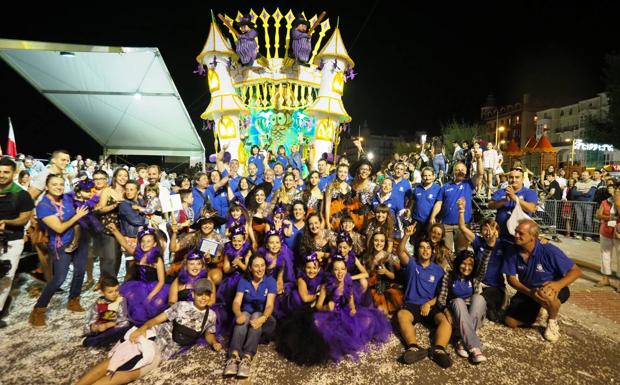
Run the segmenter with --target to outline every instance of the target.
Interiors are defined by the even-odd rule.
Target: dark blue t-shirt
[[[511,244],[498,238],[489,258],[486,274],[482,281],[486,285],[503,289],[505,286],[505,280],[502,271],[505,251]],[[486,241],[480,236],[476,234],[472,244],[473,249],[476,261],[480,262],[482,255],[482,250],[485,249]]]
[[[475,188],[471,179],[466,179],[459,183],[447,183],[441,188],[438,200],[442,202],[441,216],[443,224],[458,225],[459,211],[457,201],[463,196],[465,200],[465,222],[468,223],[471,221],[472,213],[472,205],[471,200],[472,196],[472,192]]]
[[[421,184],[417,184],[413,190],[413,195],[415,202],[413,209],[412,216],[414,220],[424,223],[428,222],[433,207],[438,198],[441,188],[438,184],[433,183],[427,190]]]
[[[213,185],[209,185],[206,190],[207,195],[212,208],[217,211],[218,215],[222,217],[226,218],[228,213],[228,201],[227,188],[223,187],[216,191],[215,190]]]
[[[527,287],[532,288],[542,287],[544,283],[551,281],[556,281],[564,277],[567,273],[575,264],[558,248],[551,244],[542,245],[540,241],[536,241],[535,247],[527,262],[525,262],[520,254],[521,250],[516,244],[509,247],[504,261],[503,272],[509,276],[518,276],[519,281]]]
[[[463,299],[471,297],[474,293],[473,294],[473,289],[472,280],[465,278],[458,279],[454,279],[450,287],[450,291],[452,295],[452,297],[457,298],[463,298]]]
[[[52,202],[47,194],[46,194],[36,206],[36,212],[37,218],[42,219],[49,216],[57,216],[61,222],[65,222],[72,218],[75,214],[75,211],[71,197],[67,194],[62,195],[61,203],[62,201],[61,208],[59,208]],[[73,226],[60,235],[60,239],[63,246],[68,243],[74,238]],[[49,237],[49,243],[50,247],[54,248],[57,246],[58,234],[53,230],[43,224],[47,228]]]
[[[516,202],[512,200],[508,200],[503,206],[497,209],[496,220],[500,227],[500,236],[504,238],[513,239],[512,235],[508,231],[507,226],[507,222],[510,217],[515,206]],[[519,198],[524,200],[524,201],[537,204],[538,200],[536,192],[527,188],[523,187],[515,193]],[[493,194],[492,199],[494,201],[502,200],[506,197],[506,193],[505,189],[499,189]]]
[[[437,289],[441,282],[444,272],[443,268],[432,262],[425,268],[420,265],[415,258],[410,258],[409,262],[406,266],[406,279],[405,302],[418,305],[422,305],[432,299],[436,296]]]
[[[264,312],[268,294],[277,294],[277,289],[276,280],[272,277],[266,275],[259,284],[257,289],[255,289],[251,282],[244,278],[241,279],[237,287],[237,293],[241,292],[244,293],[241,308],[241,310],[250,314],[257,312]]]

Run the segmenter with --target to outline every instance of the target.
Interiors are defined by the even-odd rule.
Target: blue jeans
[[[256,354],[258,345],[261,339],[261,334],[268,338],[275,331],[276,321],[274,317],[270,316],[261,328],[256,329],[252,327],[249,322],[262,316],[262,312],[255,312],[250,315],[248,312],[243,312],[245,317],[245,321],[242,325],[236,324],[235,325],[229,349],[229,357],[232,352],[238,352],[240,356],[248,355],[252,357]]]
[[[434,170],[436,176],[438,176],[440,170],[443,170],[444,174],[444,178],[446,174],[446,162],[445,157],[441,154],[439,154],[434,156],[432,161]]]
[[[468,306],[463,298],[456,298],[450,301],[450,305],[454,319],[454,324],[459,326],[458,327],[459,332],[467,351],[469,351],[473,348],[480,348],[481,346],[480,340],[476,332],[477,328],[481,325],[483,319],[486,312],[486,301],[480,294],[474,294],[471,298],[471,304]]]
[[[44,289],[34,307],[47,307],[52,297],[57,290],[64,282],[68,273],[70,264],[73,263],[73,274],[69,294],[69,300],[80,296],[84,277],[88,251],[88,244],[87,237],[82,237],[76,250],[72,253],[68,254],[64,250],[68,243],[64,245],[57,250],[50,247],[49,254],[52,261],[53,275],[51,280]]]

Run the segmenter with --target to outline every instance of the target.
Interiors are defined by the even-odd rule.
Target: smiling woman
[[[49,174],[46,181],[47,193],[36,207],[37,218],[42,221],[49,234],[49,243],[48,248],[53,262],[53,274],[52,279],[46,286],[34,307],[29,320],[33,327],[45,327],[45,314],[47,306],[53,295],[65,280],[69,270],[69,265],[73,263],[73,275],[67,307],[70,311],[79,312],[84,311],[79,302],[86,264],[88,245],[84,236],[79,241],[77,249],[68,253],[65,248],[72,242],[74,235],[73,225],[81,218],[88,214],[88,209],[83,206],[76,210],[69,195],[64,193],[64,180],[62,176],[54,174]]]

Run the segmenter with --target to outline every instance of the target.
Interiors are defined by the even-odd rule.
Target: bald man
[[[507,249],[503,269],[509,283],[518,293],[512,298],[506,313],[505,324],[511,328],[531,326],[536,319],[541,308],[545,309],[549,314],[548,322],[544,335],[545,339],[551,342],[557,341],[560,337],[557,319],[560,307],[570,296],[569,285],[582,275],[582,271],[560,249],[551,244],[541,244],[539,237],[539,227],[533,220],[521,220],[515,231],[515,245]]]

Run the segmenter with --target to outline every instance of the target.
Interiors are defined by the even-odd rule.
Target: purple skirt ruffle
[[[348,309],[339,309],[329,312],[322,311],[314,313],[314,322],[322,337],[329,344],[329,354],[331,359],[337,362],[348,356],[354,359],[358,359],[358,353],[366,350],[368,342],[382,343],[387,341],[391,333],[391,326],[386,316],[380,311],[376,309],[360,307],[354,316],[351,316]]]
[[[148,295],[158,283],[157,281],[148,282],[137,280],[132,280],[123,284],[120,290],[122,296],[126,298],[129,318],[132,323],[137,326],[141,326],[147,321],[163,312],[168,306],[168,299],[169,285],[165,284],[157,294],[149,301],[147,299]]]
[[[243,274],[237,271],[230,274],[225,275],[220,284],[217,288],[216,297],[216,302],[231,305],[236,293],[237,286]]]

